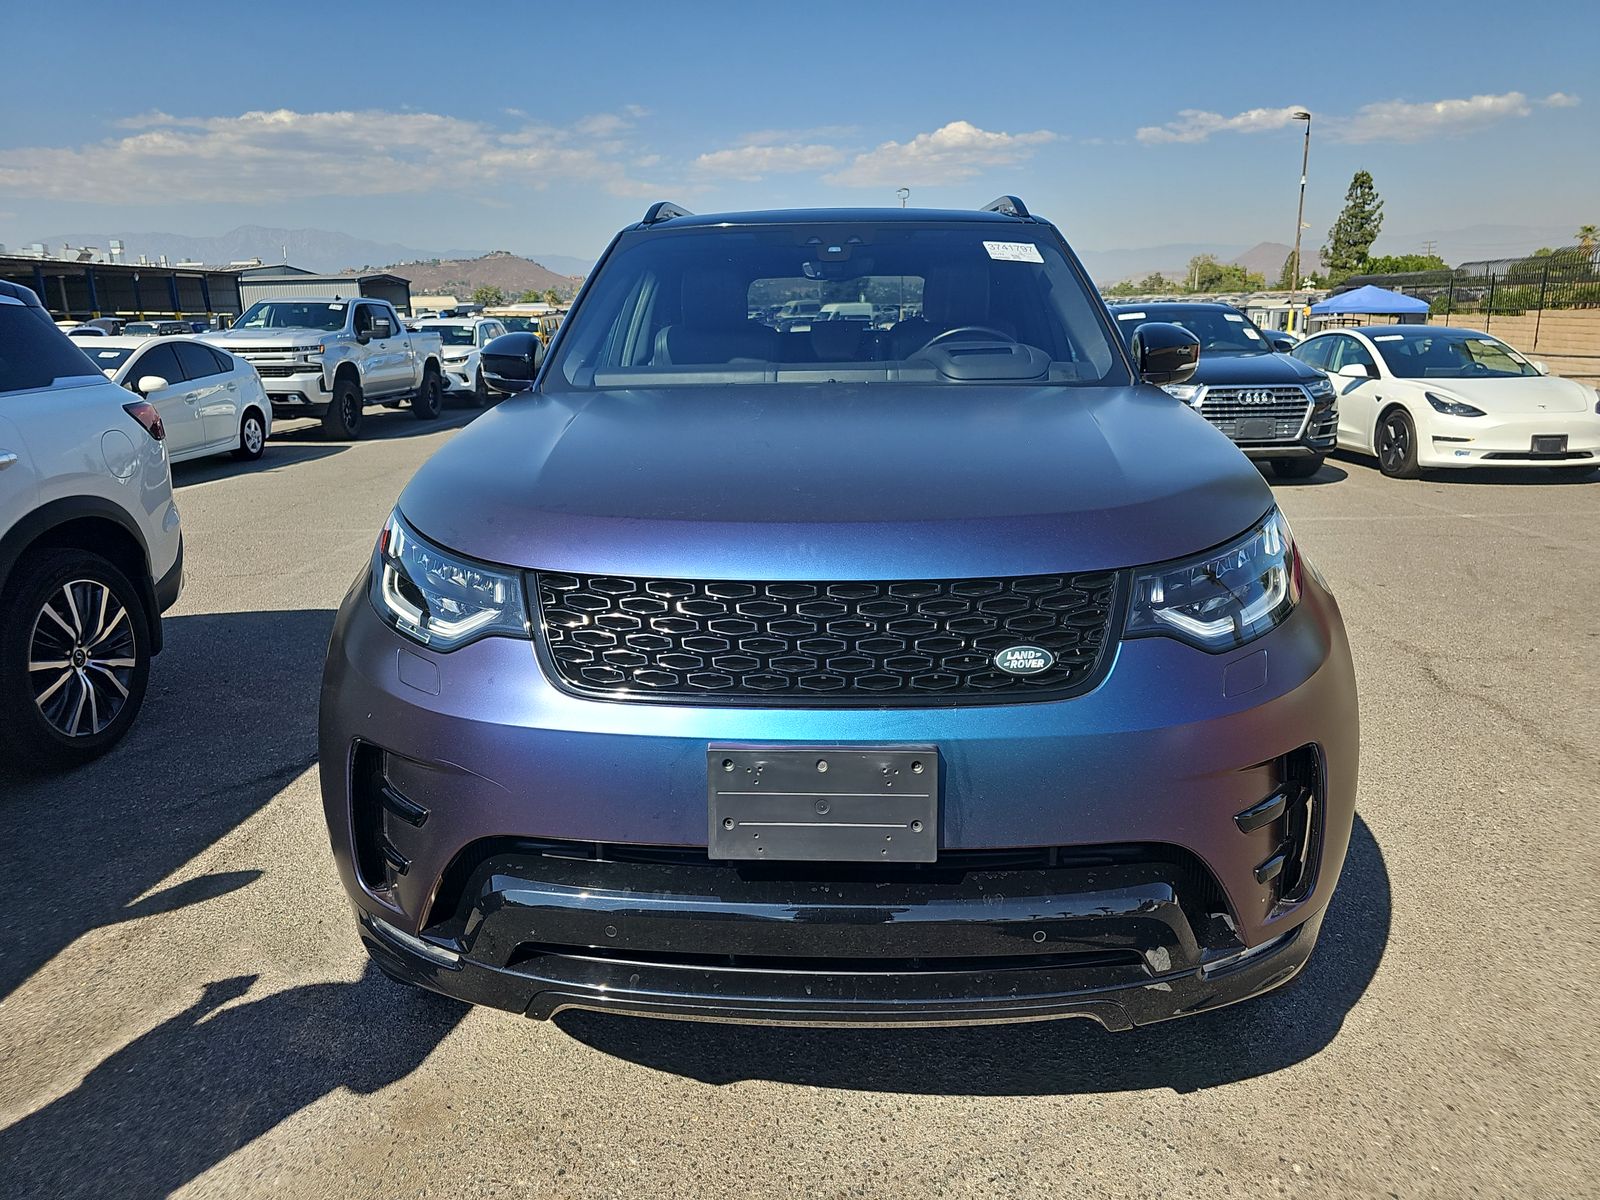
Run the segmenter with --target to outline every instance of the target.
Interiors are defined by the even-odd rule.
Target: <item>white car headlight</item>
[[[1170,395],[1186,404],[1195,405],[1199,399],[1204,385],[1188,384],[1169,384],[1160,386]]]
[[[397,509],[388,519],[375,549],[370,594],[380,614],[400,633],[435,650],[448,651],[489,635],[531,637],[521,573],[459,558],[423,540],[403,521]]]
[[[1171,636],[1211,652],[1233,649],[1271,630],[1287,618],[1301,595],[1300,562],[1286,519],[1275,509],[1253,529],[1221,549],[1188,559],[1144,568],[1136,574],[1125,636]]]
[[[1425,397],[1432,408],[1442,414],[1460,417],[1482,417],[1487,414],[1481,409],[1449,396],[1435,393],[1431,391],[1425,391]]]

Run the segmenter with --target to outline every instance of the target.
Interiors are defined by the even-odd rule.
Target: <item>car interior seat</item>
[[[681,308],[677,322],[664,327],[656,334],[651,365],[725,364],[737,361],[773,361],[777,352],[776,332],[762,322],[748,320],[746,286],[736,273],[720,268],[686,270],[681,284]]]

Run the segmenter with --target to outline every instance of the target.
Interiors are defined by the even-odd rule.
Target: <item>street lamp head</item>
[[[1302,120],[1310,122],[1312,114],[1308,111],[1300,110],[1293,113],[1291,119],[1296,120]]]

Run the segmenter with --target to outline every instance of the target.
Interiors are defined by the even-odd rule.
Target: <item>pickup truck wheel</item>
[[[412,401],[412,413],[418,420],[432,420],[438,418],[442,408],[442,382],[437,368],[429,367],[425,369],[422,383]]]
[[[351,440],[358,438],[363,416],[364,398],[358,382],[347,376],[337,380],[334,386],[331,402],[323,418],[323,431],[328,436]]]

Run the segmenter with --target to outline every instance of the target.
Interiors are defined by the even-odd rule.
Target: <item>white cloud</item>
[[[1409,143],[1482,128],[1506,119],[1527,118],[1535,105],[1523,92],[1513,91],[1502,94],[1487,94],[1422,102],[1391,100],[1367,104],[1350,115],[1316,114],[1317,126],[1336,141],[1347,143],[1390,142]],[[1204,143],[1217,133],[1267,133],[1293,124],[1293,113],[1304,110],[1296,104],[1280,108],[1254,108],[1230,116],[1203,110],[1182,110],[1176,119],[1162,125],[1141,127],[1135,135],[1143,144]],[[1535,103],[1550,108],[1570,107],[1579,103],[1577,96],[1556,92]]]
[[[647,195],[656,189],[632,179],[615,156],[620,141],[597,143],[576,126],[569,130],[527,122],[508,129],[432,113],[376,111],[301,112],[284,109],[209,117],[175,117],[158,111],[119,122],[130,134],[76,147],[33,147],[8,150],[0,164],[0,191],[15,196],[108,203],[221,202],[278,201],[313,196],[366,196],[468,188],[485,183],[515,181],[539,188],[556,179],[578,181],[623,196]],[[621,114],[599,114],[578,124],[619,131],[643,112],[629,108]]]
[[[1437,134],[1458,133],[1482,127],[1505,119],[1527,117],[1533,109],[1522,92],[1512,91],[1504,94],[1416,103],[1386,101],[1363,106],[1353,117],[1334,120],[1333,134],[1337,141],[1362,144],[1375,141],[1416,142]]]
[[[968,179],[991,167],[1011,165],[1031,157],[1037,147],[1056,139],[1055,133],[1043,130],[1015,134],[987,131],[963,120],[949,123],[930,133],[920,133],[907,142],[888,141],[867,152],[857,155],[847,167],[824,177],[826,183],[858,187],[934,185]]]
[[[816,144],[745,145],[702,154],[694,160],[694,168],[703,174],[755,182],[768,174],[819,170],[842,162],[844,153],[832,145]]]
[[[1305,111],[1301,105],[1291,105],[1281,108],[1260,108],[1247,110],[1230,117],[1204,110],[1188,109],[1180,111],[1177,119],[1163,125],[1141,127],[1136,134],[1137,141],[1148,144],[1205,142],[1213,134],[1222,132],[1251,133],[1280,129],[1292,123],[1296,112]]]

